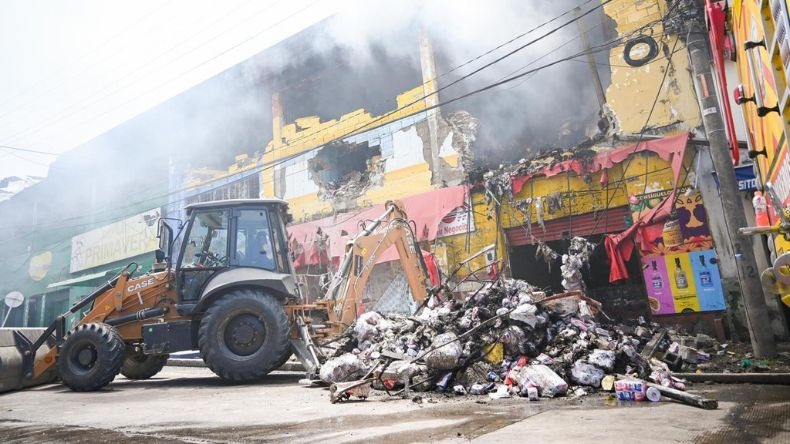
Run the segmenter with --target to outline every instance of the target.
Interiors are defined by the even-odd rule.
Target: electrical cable
[[[669,54],[662,78],[655,97],[652,104],[645,123],[643,126],[633,150],[629,156],[624,167],[622,169],[624,175],[640,145],[647,130],[654,111],[663,90],[672,62],[672,57],[680,40],[678,35]],[[607,212],[618,191],[620,182],[618,182],[608,200],[603,210]],[[600,218],[597,218],[591,231],[593,233],[596,231]],[[647,185],[647,179],[645,182],[645,188]]]
[[[596,7],[577,17],[573,20],[569,21],[531,41],[511,52],[507,55],[500,57],[496,60],[487,64],[464,77],[459,79],[447,86],[447,87],[451,86],[472,75],[512,55],[530,45],[540,40],[573,22],[582,18],[603,5],[612,1],[613,0],[608,0],[608,1]],[[556,20],[572,11],[570,10],[542,24],[520,35],[522,36],[528,34],[546,24]],[[354,132],[360,131],[378,120],[381,120],[393,112],[381,116],[373,121],[368,123],[362,127],[356,129]],[[400,108],[405,108],[414,104],[419,103],[422,99],[426,98],[431,94],[425,95],[420,99],[418,99],[413,102]],[[278,149],[285,149],[289,147],[294,143],[299,141],[300,139],[292,141],[286,146]],[[319,132],[307,135],[302,138],[313,137]],[[508,42],[500,45],[496,48],[504,47]],[[519,35],[515,38],[510,40],[509,43],[519,38]],[[318,132],[327,130],[331,128],[325,128]],[[486,54],[490,53],[494,50],[489,50]],[[346,135],[339,137],[341,138],[346,137]],[[399,120],[401,119],[397,119],[392,122]],[[473,58],[470,62],[474,60]],[[340,123],[339,121],[336,125]]]
[[[607,1],[595,7],[567,22],[501,57],[487,64],[443,87],[431,94],[427,94],[400,108],[407,108],[446,88],[450,87],[469,77],[531,45],[556,32],[560,29],[569,24],[581,19],[595,10],[612,1],[608,0]],[[453,68],[438,77],[442,77],[459,68],[467,65],[523,37],[548,24],[553,22],[578,9],[576,7],[566,11],[559,15],[534,27],[529,30],[466,62]],[[328,130],[337,125],[342,123],[338,122],[313,134],[303,136],[303,138],[314,137],[318,133]],[[277,149],[287,149],[291,144],[299,141],[299,139],[292,141],[286,146]],[[376,120],[380,120],[397,111],[397,110],[381,116]],[[553,51],[533,61],[533,63],[556,51],[557,47]],[[559,47],[564,46],[575,39],[572,39]],[[643,26],[636,31],[646,28]],[[584,4],[588,3],[592,0],[587,0]],[[375,120],[368,123],[370,124],[375,123]]]
[[[614,0],[605,0],[605,1],[571,20],[565,22],[536,38],[522,45],[502,56],[501,56],[494,60],[455,80],[447,85],[441,87],[432,93],[426,94],[399,108],[407,108],[420,102],[434,95],[438,95],[438,93],[457,84],[462,81],[499,62],[538,42],[555,33],[561,29],[579,20],[609,3]],[[385,119],[399,111],[395,110],[390,112],[389,112],[368,123],[369,125]],[[318,133],[331,129],[332,127],[341,124],[338,121],[336,124],[312,134],[308,137],[313,137]],[[167,84],[171,81],[184,75],[184,73],[154,88],[154,90],[158,89]],[[96,115],[75,125],[78,126],[100,115]],[[13,134],[11,138],[23,133],[29,132],[29,129]],[[136,98],[123,103],[121,107],[133,102]],[[558,19],[555,18],[546,22],[550,22]],[[532,29],[538,29],[541,25],[540,25]],[[567,12],[559,16],[560,17],[564,16]],[[249,39],[248,40],[257,37],[257,35]],[[198,67],[194,67],[192,70],[196,69]],[[288,148],[286,146],[280,149]],[[301,12],[304,8],[296,13]],[[526,34],[533,31],[528,31]],[[297,140],[293,142],[299,142]],[[224,53],[219,54],[223,55]]]
[[[445,105],[450,103],[490,89],[499,85],[507,83],[537,71],[554,65],[563,61],[570,60],[571,58],[578,57],[586,52],[582,51],[581,53],[568,57],[563,58],[516,76],[487,86],[433,106],[430,109]],[[245,179],[258,172],[278,165],[297,157],[320,148],[324,145],[306,151],[287,156],[274,162],[270,162],[259,167],[252,169],[252,173],[246,175],[235,179],[231,182],[237,182]],[[427,108],[395,120],[390,123],[407,118],[419,113],[427,111]],[[167,193],[161,197],[179,193],[192,188],[185,189]],[[201,184],[203,186],[214,181],[226,179],[228,177],[223,177],[208,181]],[[89,224],[81,224],[85,226],[96,224],[94,222]],[[350,133],[359,131],[359,129],[354,129]],[[343,135],[338,138],[339,140],[348,135]],[[154,196],[151,200],[160,198]],[[178,201],[169,203],[171,204],[176,203]],[[612,48],[603,48],[607,50]],[[137,205],[137,203],[128,205]]]
[[[518,79],[537,71],[550,67],[562,62],[584,54],[585,50],[581,52],[552,62],[538,67],[513,77],[489,85],[467,93],[460,96],[404,116],[387,123],[390,124],[411,117],[414,115],[472,96]],[[259,167],[251,168],[248,173],[240,177],[232,179],[232,183],[244,180],[266,169],[272,168],[276,166],[308,153],[322,148],[325,144],[311,149],[290,155],[275,161],[265,163]],[[177,190],[168,192],[163,195],[153,197],[147,200],[149,201],[176,194],[192,189],[194,187],[187,187]],[[227,180],[229,177],[219,177],[200,183],[201,187],[220,180]],[[347,133],[336,138],[335,140],[340,140],[351,134],[358,132],[360,129],[352,129]],[[124,207],[117,207],[118,210],[128,207],[137,206],[146,201],[139,201],[127,205]],[[95,222],[72,226],[75,228],[86,226],[94,225]],[[170,202],[170,205],[186,200],[185,198]],[[601,46],[596,51],[608,50],[611,49]],[[0,227],[0,229],[11,229],[15,227]],[[62,224],[63,220],[57,222]],[[125,217],[116,220],[121,220]]]

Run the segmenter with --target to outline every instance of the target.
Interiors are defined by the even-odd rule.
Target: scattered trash
[[[508,387],[504,385],[498,385],[495,390],[489,393],[489,397],[492,399],[497,399],[510,398],[511,396],[510,392]]]
[[[641,401],[645,400],[647,387],[644,381],[633,379],[625,379],[623,380],[619,380],[615,382],[616,399],[624,401]]]
[[[616,377],[612,375],[607,375],[602,379],[601,384],[602,391],[603,390],[609,392],[613,391],[614,389]]]
[[[515,378],[520,386],[528,385],[531,381],[538,387],[540,395],[544,397],[553,397],[566,394],[568,389],[568,384],[556,373],[547,366],[542,364],[536,364],[523,367]]]
[[[600,387],[601,381],[605,375],[604,371],[590,364],[580,361],[576,361],[571,371],[572,379],[575,382],[581,385],[595,387]]]
[[[661,400],[661,394],[659,390],[657,388],[653,387],[648,387],[646,391],[646,397],[649,401],[653,402],[657,402]]]
[[[662,397],[670,397],[662,389],[680,391],[685,389],[685,381],[672,375],[675,369],[690,369],[713,360],[714,347],[723,351],[712,338],[704,335],[689,336],[651,324],[641,317],[629,324],[614,324],[601,314],[601,304],[578,290],[549,296],[523,281],[507,279],[483,283],[481,288],[461,299],[435,295],[412,317],[393,314],[365,313],[342,338],[321,349],[329,358],[321,369],[320,378],[334,384],[357,380],[370,372],[375,374],[375,389],[402,389],[398,392],[435,390],[450,396],[487,395],[493,400],[517,396],[535,401],[539,397],[584,396],[598,389],[615,392],[620,400],[646,400],[649,381],[654,381]],[[575,255],[587,261],[592,247],[586,241],[576,240]],[[629,375],[628,379],[617,380],[616,374]]]
[[[319,376],[322,381],[329,383],[338,383],[356,380],[362,377],[366,372],[364,367],[358,356],[350,353],[346,353],[336,358],[330,359],[321,367]]]

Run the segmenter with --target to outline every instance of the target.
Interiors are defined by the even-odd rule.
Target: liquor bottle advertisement
[[[691,311],[696,312],[700,311],[700,304],[697,296],[696,285],[690,257],[688,253],[668,255],[664,256],[676,313],[688,312]]]
[[[716,257],[715,250],[704,250],[689,253],[690,258],[701,311],[717,311],[726,309],[718,266],[710,261]]]
[[[676,312],[665,261],[664,256],[650,256],[641,258],[643,269],[644,280],[647,292],[649,305],[653,314],[674,314]]]

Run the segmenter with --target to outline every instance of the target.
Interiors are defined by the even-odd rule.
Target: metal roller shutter
[[[594,213],[589,213],[552,220],[545,223],[546,230],[545,234],[537,224],[533,222],[532,231],[536,238],[545,241],[559,240],[568,237],[620,232],[626,229],[626,219],[630,218],[631,212],[628,205]],[[510,246],[520,246],[533,244],[524,227],[520,226],[507,229],[505,231]],[[596,216],[599,221],[596,226]]]

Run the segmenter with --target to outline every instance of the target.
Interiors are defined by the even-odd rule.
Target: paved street
[[[158,377],[147,381],[131,381],[120,378],[105,391],[92,393],[74,393],[57,384],[0,396],[0,441],[10,443],[33,442],[199,442],[349,442],[386,439],[391,442],[467,441],[492,442],[532,441],[591,442],[776,442],[790,440],[790,386],[718,385],[697,384],[693,389],[720,400],[720,409],[707,411],[670,402],[632,404],[614,401],[601,394],[577,399],[543,400],[531,403],[522,399],[492,400],[487,397],[444,398],[436,393],[422,394],[422,401],[374,399],[333,405],[329,404],[327,389],[300,387],[298,373],[275,373],[258,385],[227,386],[204,368],[167,367]]]

